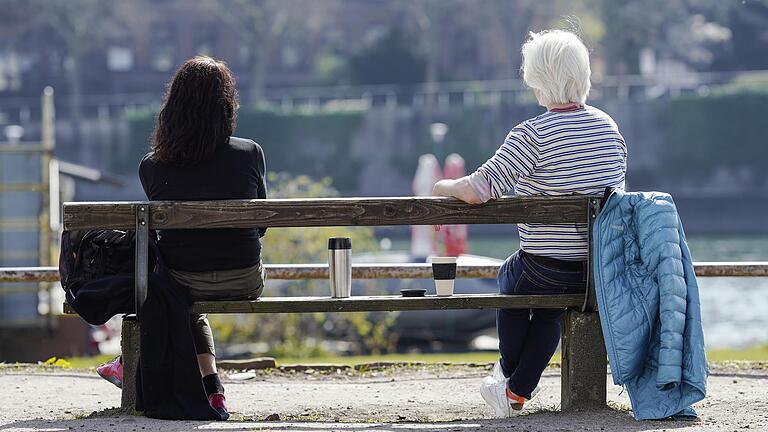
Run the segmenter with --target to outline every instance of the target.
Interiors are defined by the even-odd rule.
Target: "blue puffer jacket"
[[[595,223],[593,241],[595,246],[594,267],[597,299],[605,342],[614,383],[626,386],[636,419],[688,418],[697,416],[691,405],[705,398],[708,372],[701,321],[699,294],[691,257],[680,220],[671,196],[663,193],[627,192],[619,190],[612,193]]]

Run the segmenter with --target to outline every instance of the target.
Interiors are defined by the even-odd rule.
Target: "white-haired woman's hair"
[[[537,33],[530,32],[530,38],[522,45],[522,68],[523,78],[526,84],[533,89],[539,103],[544,106],[549,106],[570,103],[584,103],[591,87],[590,78],[591,74],[588,50],[579,38],[571,32],[559,30],[548,30]]]

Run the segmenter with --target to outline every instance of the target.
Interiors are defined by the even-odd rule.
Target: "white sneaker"
[[[507,397],[507,379],[500,381],[495,380],[490,376],[484,379],[480,387],[481,395],[487,404],[491,406],[494,410],[496,418],[509,418],[517,415],[522,411],[523,403],[519,403],[511,400]]]
[[[491,377],[497,381],[501,381],[505,379],[506,378],[503,373],[500,363],[500,361],[497,361],[494,365],[491,373]]]
[[[524,407],[524,403],[529,400],[519,395],[516,399],[510,399],[507,394],[508,379],[505,378],[498,382],[493,376],[488,376],[483,381],[480,387],[481,395],[487,404],[491,406],[494,410],[496,418],[507,418],[516,416],[520,414]],[[532,393],[531,399],[540,391],[540,388],[537,386]]]
[[[538,384],[535,389],[531,392],[531,398],[526,400],[531,400],[536,397],[536,396],[542,389]]]
[[[503,373],[502,369],[500,365],[500,361],[497,361],[494,365],[490,377],[492,378],[497,382],[507,380]],[[535,389],[532,391],[531,398],[532,399],[542,390],[541,386],[537,385]]]

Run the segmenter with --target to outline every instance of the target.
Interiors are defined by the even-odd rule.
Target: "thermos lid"
[[[329,238],[328,245],[328,250],[347,249],[352,249],[352,243],[350,238],[346,237],[335,237],[333,238]]]

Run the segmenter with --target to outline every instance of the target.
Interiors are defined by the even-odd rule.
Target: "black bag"
[[[78,286],[77,282],[91,280],[121,274],[133,274],[135,265],[135,231],[109,230],[90,230],[88,231],[67,231],[62,234],[59,264],[59,270],[62,287],[68,291]],[[150,268],[154,267],[155,258],[150,247],[149,264]]]

